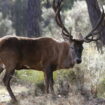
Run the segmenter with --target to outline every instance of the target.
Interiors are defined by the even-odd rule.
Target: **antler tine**
[[[92,35],[90,40],[88,37],[88,40],[83,40],[88,43],[92,41],[98,41],[100,38],[100,36],[96,37],[98,38],[94,38]]]
[[[62,28],[62,35],[63,35],[70,38],[71,40],[72,38],[71,32],[70,34],[68,31],[62,22],[62,21],[60,13],[61,9],[62,9],[61,5],[63,0],[58,0],[58,1],[56,5],[55,0],[53,0],[53,8],[56,14],[55,19],[59,27]]]
[[[53,0],[53,5],[52,6],[54,11],[56,12],[58,7],[59,4],[60,6],[59,2],[60,3],[59,1],[58,4],[54,1],[56,0]]]
[[[102,6],[102,12],[100,17],[94,28],[93,28],[91,32],[89,32],[89,35],[88,33],[84,39],[86,43],[87,42],[96,41],[100,39],[100,37],[96,38],[93,37],[97,35],[96,34],[100,33],[103,29],[103,26],[101,26],[101,29],[97,32],[95,32],[100,25],[104,19],[104,10]]]
[[[60,26],[62,29],[62,22],[60,22],[59,18],[58,14],[59,16],[59,12],[61,9],[61,2],[57,2],[56,4],[55,0],[53,0],[53,8],[56,14],[55,19],[59,27]],[[59,0],[61,1],[63,0]]]

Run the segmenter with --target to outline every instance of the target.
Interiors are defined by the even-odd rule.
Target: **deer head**
[[[63,0],[58,0],[57,2],[54,0],[53,1],[53,9],[55,13],[55,19],[57,24],[62,30],[62,36],[64,39],[65,40],[69,42],[70,44],[70,55],[72,56],[76,63],[79,63],[77,64],[81,63],[81,57],[83,48],[83,44],[84,42],[88,43],[94,41],[96,41],[100,39],[100,37],[95,37],[95,35],[101,32],[103,28],[102,26],[99,31],[97,31],[97,27],[98,29],[99,27],[102,22],[104,18],[104,10],[102,7],[102,12],[100,17],[96,25],[86,36],[87,37],[85,37],[81,39],[73,39],[73,36],[71,34],[71,30],[70,33],[64,25],[62,21],[60,12],[62,8],[62,6]]]

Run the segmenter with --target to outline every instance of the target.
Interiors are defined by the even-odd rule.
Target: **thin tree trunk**
[[[27,33],[28,35],[26,36],[33,37],[39,37],[41,35],[40,28],[41,13],[40,1],[41,0],[28,0],[28,4],[27,15]]]

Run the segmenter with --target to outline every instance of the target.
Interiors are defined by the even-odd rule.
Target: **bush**
[[[14,29],[12,27],[12,21],[7,18],[3,18],[3,16],[1,12],[0,13],[0,37],[7,35],[12,34],[14,33]]]

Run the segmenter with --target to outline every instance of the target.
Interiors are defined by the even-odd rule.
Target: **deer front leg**
[[[46,93],[49,93],[49,74],[46,70],[46,72],[44,72],[45,82],[45,89]]]
[[[54,83],[53,76],[53,71],[51,71],[50,74],[50,85],[51,93],[54,94],[54,91],[53,87]]]
[[[17,103],[17,100],[13,93],[11,88],[10,85],[10,80],[11,80],[14,73],[14,69],[13,71],[9,73],[7,71],[3,79],[4,85],[6,86],[7,90],[9,93],[9,94],[15,103],[16,101]]]
[[[52,93],[54,93],[53,84],[54,83],[53,80],[53,71],[51,67],[50,66],[44,71],[45,81],[45,87],[46,93],[49,93],[49,86],[50,88]]]

